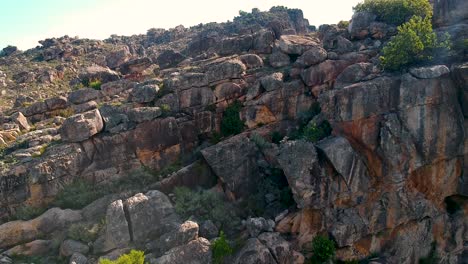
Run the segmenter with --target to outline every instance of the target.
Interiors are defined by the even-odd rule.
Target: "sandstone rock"
[[[280,72],[278,72],[264,77],[260,79],[261,86],[268,92],[269,91],[271,91],[282,88],[283,84],[283,74]]]
[[[164,89],[168,89],[170,91],[180,90],[184,90],[193,87],[201,87],[208,86],[208,79],[206,74],[202,73],[187,73],[182,75],[173,77],[168,79],[165,79],[163,83],[164,87]]]
[[[198,238],[198,232],[199,228],[197,223],[191,221],[187,221],[179,226],[179,228],[163,235],[156,240],[146,244],[146,249],[151,251],[154,255],[158,257],[163,255],[167,251],[173,248],[185,245],[189,242]]]
[[[266,54],[271,53],[273,44],[275,38],[274,37],[273,32],[272,32],[268,30],[262,30],[262,31],[255,33],[254,36],[252,49],[256,52],[262,54]]]
[[[170,68],[174,67],[185,59],[186,57],[181,54],[181,53],[173,51],[174,50],[165,50],[156,58],[156,62],[160,67],[162,69]]]
[[[376,17],[375,15],[367,12],[356,12],[353,16],[348,28],[351,38],[358,39],[364,39],[369,33],[369,27],[371,23],[375,21]]]
[[[365,80],[365,78],[372,74],[372,73],[376,74],[378,70],[374,66],[373,64],[369,63],[356,63],[358,64],[354,64],[347,67],[338,75],[336,79],[335,88],[341,88],[345,86]]]
[[[30,128],[30,126],[27,119],[26,118],[21,112],[16,112],[18,113],[14,113],[11,117],[12,121],[18,124],[19,128],[22,130],[29,130]]]
[[[255,144],[246,137],[242,135],[236,136],[221,142],[216,145],[203,149],[201,152],[205,160],[206,160],[213,171],[220,179],[225,184],[227,189],[235,194],[236,197],[246,197],[255,191],[258,174],[258,168],[255,161],[256,159],[257,148]],[[252,175],[252,177],[243,177],[246,175]]]
[[[140,107],[138,108],[134,108],[128,111],[127,113],[129,120],[130,121],[134,122],[139,123],[147,121],[150,121],[157,118],[157,117],[161,116],[162,112],[160,108],[158,107]]]
[[[241,96],[243,92],[243,90],[241,86],[235,83],[229,82],[225,82],[227,83],[222,83],[216,86],[214,91],[214,95],[216,98],[216,102],[218,102],[226,100],[230,100],[235,99]],[[208,96],[210,97],[211,93],[207,92]],[[203,106],[207,103],[202,103]],[[210,102],[208,99],[208,103]]]
[[[88,259],[83,254],[79,253],[74,253],[71,257],[69,261],[69,264],[88,264]]]
[[[102,249],[95,246],[94,250],[100,252],[106,252],[113,249],[118,248],[124,248],[130,243],[131,239],[129,225],[126,218],[124,210],[124,206],[122,200],[118,200],[113,202],[108,206],[106,214],[106,219],[105,234],[102,239]]]
[[[7,247],[37,239],[41,234],[53,232],[54,231],[65,227],[74,222],[80,221],[82,217],[79,211],[75,211],[68,209],[64,210],[57,208],[51,208],[40,216],[32,220],[26,221],[13,221],[0,225],[0,247]]]
[[[122,64],[129,60],[131,56],[130,52],[127,46],[125,46],[120,49],[115,51],[111,53],[107,56],[106,57],[107,66],[112,69],[114,69],[118,67]]]
[[[263,67],[263,60],[258,55],[254,54],[246,54],[244,55],[239,56],[239,57],[242,62],[246,67],[248,69],[255,69]]]
[[[200,237],[203,237],[208,239],[212,239],[218,236],[219,235],[219,231],[215,224],[210,220],[206,220],[201,223],[199,233]]]
[[[438,65],[429,67],[409,68],[411,69],[409,71],[414,77],[422,79],[426,79],[437,78],[446,75],[450,73],[450,71],[447,66],[443,65]]]
[[[114,106],[105,105],[99,109],[103,119],[105,126],[105,131],[112,133],[117,133],[131,129],[133,127],[130,123],[130,121],[125,110],[122,108]]]
[[[121,73],[125,75],[130,74],[141,73],[152,65],[152,63],[150,59],[146,57],[142,58],[140,58],[131,60],[126,62],[119,66],[119,69]]]
[[[68,96],[68,101],[69,101],[74,104],[81,104],[93,100],[97,99],[101,97],[101,92],[97,90],[90,88],[83,88],[85,89],[81,89],[74,91],[72,91]]]
[[[132,102],[141,103],[147,103],[153,101],[156,97],[159,87],[156,85],[144,85],[142,86],[138,86],[134,88],[130,94],[130,97]]]
[[[265,232],[272,232],[274,228],[275,224],[273,220],[267,220],[261,217],[257,217],[259,218],[249,218],[245,221],[245,225],[247,230],[249,233],[250,237],[257,237],[260,233]]]
[[[116,95],[128,90],[132,89],[137,85],[135,84],[137,83],[126,80],[118,80],[120,81],[109,82],[101,85],[101,90],[104,95],[109,96]]]
[[[280,68],[289,65],[291,62],[291,60],[289,56],[279,51],[274,51],[269,57],[268,61],[270,65],[271,66],[275,68]]]
[[[80,80],[84,82],[90,82],[98,80],[102,82],[103,83],[105,83],[118,80],[120,78],[119,74],[114,71],[113,71],[108,68],[96,65],[95,65],[87,67],[83,72],[82,71],[79,75]]]
[[[89,246],[77,241],[71,240],[66,240],[64,241],[63,241],[60,247],[60,255],[63,256],[67,257],[72,255],[75,253],[87,254],[89,251]]]
[[[45,102],[36,102],[22,110],[23,114],[27,117],[30,117],[34,115],[45,113],[47,110],[47,106]]]
[[[316,46],[304,52],[296,61],[296,63],[303,67],[306,67],[320,63],[327,59],[328,54],[327,54],[326,50],[319,46]]]
[[[96,101],[89,101],[81,104],[73,105],[72,106],[73,113],[77,114],[87,112],[95,109],[98,108],[98,103],[97,105]]]
[[[305,51],[318,46],[317,41],[312,38],[304,36],[292,35],[284,35],[280,37],[279,44],[279,49],[283,52],[287,54],[296,55],[302,55]]]
[[[67,97],[59,96],[57,97],[50,98],[45,100],[46,106],[47,104],[47,109],[50,111],[58,109],[63,109],[67,107],[68,103]]]
[[[326,176],[322,170],[323,170],[319,164],[317,153],[313,144],[309,142],[301,141],[291,141],[281,145],[278,158],[278,161],[286,176],[296,202],[299,208],[322,208],[327,205],[323,204],[323,200],[327,194],[322,193],[321,185],[326,181]]]
[[[159,191],[154,190],[148,192],[145,194],[139,193],[125,201],[125,206],[128,213],[133,235],[133,241],[137,243],[144,243],[149,239],[153,239],[158,237],[175,229],[180,225],[180,221],[175,213],[175,211],[168,197]]]
[[[302,72],[301,76],[304,82],[308,86],[313,86],[321,84],[335,80],[335,79],[349,64],[348,62],[341,60],[327,60],[317,65],[313,66],[306,69]]]
[[[7,255],[12,256],[16,255],[29,256],[37,256],[44,255],[48,253],[53,250],[54,250],[53,246],[53,242],[50,240],[34,240],[34,241],[21,245],[16,246],[4,252]]]
[[[232,263],[239,264],[274,264],[278,263],[271,254],[267,247],[260,242],[257,238],[252,238],[247,241],[245,245],[236,255],[235,259]]]
[[[212,89],[205,87],[200,88],[194,88],[181,91],[179,95],[179,103],[180,109],[188,108],[190,107],[207,106],[213,104],[215,101],[215,95]],[[220,89],[218,87],[218,91],[220,98],[222,95]]]
[[[240,78],[246,69],[246,66],[239,60],[233,59],[235,60],[230,60],[213,65],[208,67],[206,72],[209,84],[211,83],[223,80],[227,80],[231,79]]]
[[[253,44],[253,39],[252,35],[241,35],[243,36],[230,37],[224,38],[217,43],[216,48],[217,53],[224,56],[232,54],[239,54],[243,52],[246,52],[250,50]]]
[[[165,253],[164,255],[156,259],[150,259],[149,263],[152,264],[208,264],[212,263],[212,255],[210,247],[210,242],[204,238],[199,238],[192,241],[185,245],[174,248]]]
[[[265,245],[270,251],[273,256],[278,263],[291,264],[297,264],[296,259],[300,259],[300,256],[295,256],[295,254],[301,254],[293,251],[291,244],[281,237],[279,233],[267,232],[269,233],[263,233],[258,237],[259,241]]]
[[[75,115],[69,118],[67,118],[60,129],[61,139],[65,142],[79,142],[83,141],[100,132],[103,128],[103,121],[98,109],[84,113]]]

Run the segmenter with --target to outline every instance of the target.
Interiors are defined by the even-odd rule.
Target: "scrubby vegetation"
[[[212,247],[212,253],[213,263],[216,264],[222,264],[225,258],[233,253],[233,248],[231,247],[226,239],[225,235],[223,231],[221,231],[220,234],[219,238],[218,238],[213,242]]]
[[[325,236],[318,235],[313,239],[312,244],[312,250],[313,254],[312,261],[311,263],[315,264],[324,263],[328,263],[328,261],[332,259],[335,254],[335,250],[336,250],[334,242]]]
[[[175,208],[177,213],[186,219],[192,217],[199,221],[210,220],[219,228],[225,230],[231,230],[239,226],[240,220],[236,214],[235,209],[231,203],[227,202],[221,194],[207,190],[194,191],[184,187],[178,187],[174,189],[175,199]]]
[[[68,232],[67,236],[72,239],[77,241],[81,241],[85,243],[88,243],[96,240],[100,231],[104,225],[104,220],[102,220],[101,223],[92,224],[88,224],[82,223],[72,224],[68,230]]]
[[[383,56],[380,58],[385,69],[393,70],[397,70],[403,67],[422,62],[432,59],[435,54],[448,51],[450,48],[450,38],[446,34],[443,40],[438,40],[436,33],[432,30],[431,18],[428,16],[424,18],[419,16],[415,16],[406,23],[398,27],[398,33],[383,49]]]
[[[10,220],[24,220],[24,221],[32,219],[40,215],[45,212],[46,209],[42,207],[37,207],[26,205],[25,205],[16,209],[15,214],[10,217]]]
[[[372,13],[376,15],[378,20],[389,24],[400,25],[405,22],[409,20],[412,16],[419,16],[424,18],[428,17],[429,19],[432,15],[432,7],[428,0],[366,0],[353,8],[357,12],[362,12],[364,11]]]
[[[302,138],[306,140],[314,143],[330,135],[331,135],[332,129],[328,121],[327,122],[326,120],[319,125],[315,124],[317,123],[311,122],[305,127],[304,128],[302,132]]]
[[[145,262],[145,255],[143,251],[131,250],[130,253],[126,254],[120,256],[117,260],[113,261],[107,259],[103,259],[99,261],[99,264],[144,264]]]
[[[80,209],[84,207],[104,195],[104,188],[100,186],[95,186],[85,181],[75,181],[64,188],[58,193],[53,203],[53,205],[61,208]]]
[[[222,121],[221,122],[221,133],[225,136],[235,135],[241,133],[244,129],[245,126],[241,119],[240,120],[239,112],[242,106],[242,105],[239,101],[235,101],[235,102],[226,108],[224,112]]]

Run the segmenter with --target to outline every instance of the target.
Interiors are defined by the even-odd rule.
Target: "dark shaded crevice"
[[[123,209],[124,211],[125,216],[127,223],[129,233],[130,237],[130,241],[133,242],[134,240],[133,228],[133,224],[131,220],[130,214],[129,212],[127,203],[124,203]]]

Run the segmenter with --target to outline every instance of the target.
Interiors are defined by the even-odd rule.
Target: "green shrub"
[[[53,205],[59,207],[63,209],[67,208],[72,209],[81,209],[95,200],[101,197],[106,194],[104,190],[108,188],[97,187],[93,185],[88,182],[82,180],[78,180],[66,186],[58,193],[53,202]]]
[[[262,136],[257,133],[253,133],[250,137],[251,140],[256,144],[259,149],[264,149],[268,147],[269,146],[269,142],[266,141]]]
[[[277,131],[273,131],[271,134],[271,139],[272,143],[277,144],[279,144],[282,139],[284,138],[281,134],[281,133]]]
[[[45,209],[47,208],[30,206],[26,205],[27,206],[22,206],[16,209],[15,214],[11,216],[11,220],[21,220],[26,221],[34,218],[38,216],[39,216],[47,210]]]
[[[377,16],[377,20],[390,24],[396,25],[400,25],[409,20],[412,16],[417,16],[430,18],[432,15],[432,7],[428,0],[366,0],[362,3],[360,3],[353,8],[357,12],[361,12],[366,11],[374,14]]]
[[[341,21],[337,24],[339,28],[346,29],[347,29],[350,23],[349,21],[345,21],[343,20]]]
[[[445,39],[441,41],[438,40],[436,35],[432,28],[431,19],[430,17],[423,18],[416,16],[409,21],[398,27],[398,34],[392,38],[390,42],[383,48],[383,55],[380,59],[385,69],[393,70],[397,70],[405,66],[407,66],[432,59],[432,55],[444,51],[448,51],[450,48],[450,38],[448,34],[445,35]]]
[[[144,264],[145,258],[144,252],[143,251],[131,250],[131,252],[127,254],[121,255],[117,260],[113,261],[106,259],[101,259],[98,264]]]
[[[102,223],[90,224],[86,224],[82,223],[72,224],[68,230],[67,234],[69,238],[78,241],[83,241],[81,242],[87,243],[92,242],[96,240],[98,236],[100,231],[104,225],[104,221],[100,222]]]
[[[227,202],[221,194],[209,190],[193,191],[185,187],[178,187],[174,189],[175,199],[175,208],[177,213],[186,219],[193,217],[198,221],[211,220],[216,224],[218,228],[227,229],[232,229],[238,226],[240,222],[239,218],[236,216],[235,209],[231,203]]]
[[[225,136],[235,135],[241,133],[244,129],[244,124],[240,118],[239,113],[240,110],[242,106],[240,102],[239,101],[235,101],[235,102],[226,108],[223,114],[223,117],[221,123],[221,133]]]
[[[94,89],[97,90],[101,90],[101,88],[102,82],[99,80],[93,80],[89,82],[89,87]]]
[[[302,134],[302,138],[306,140],[314,143],[330,135],[332,131],[331,127],[328,121],[325,121],[318,125],[312,122],[307,125],[303,130]]]
[[[325,263],[332,259],[335,254],[335,245],[333,241],[326,237],[319,235],[318,235],[313,239],[312,244],[312,253],[313,251],[312,263]]]
[[[216,264],[222,264],[224,260],[225,257],[230,255],[233,253],[233,249],[229,244],[226,239],[225,235],[223,231],[220,232],[220,237],[213,242],[212,249],[212,253],[213,263]]]

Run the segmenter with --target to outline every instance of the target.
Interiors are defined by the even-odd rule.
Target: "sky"
[[[94,39],[104,39],[113,34],[122,35],[144,34],[149,28],[172,28],[178,25],[189,27],[201,23],[231,21],[241,10],[250,12],[252,8],[258,8],[263,11],[278,5],[303,9],[304,17],[308,19],[311,25],[334,24],[342,20],[349,20],[352,15],[352,9],[360,0],[0,0],[0,49],[9,45],[17,46],[21,51],[37,46],[39,40],[66,35]]]

